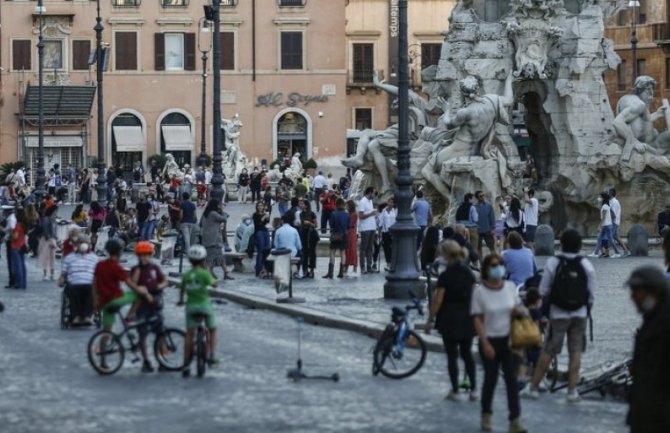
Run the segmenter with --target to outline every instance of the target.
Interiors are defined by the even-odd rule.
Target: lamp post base
[[[417,256],[417,234],[419,229],[411,219],[408,221],[402,221],[398,222],[390,229],[393,242],[391,272],[386,275],[387,281],[384,286],[384,299],[409,299],[413,297],[420,298],[425,297],[425,283],[420,280],[420,268]]]
[[[384,299],[410,299],[414,297],[418,299],[424,298],[426,294],[426,283],[415,279],[393,279],[389,276],[384,286]]]

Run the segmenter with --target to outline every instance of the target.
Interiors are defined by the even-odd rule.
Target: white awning
[[[114,126],[113,130],[116,147],[116,152],[141,152],[146,148],[144,136],[142,132],[142,128],[139,126]]]
[[[77,136],[58,136],[44,135],[44,147],[54,148],[63,147],[82,147],[84,143],[83,137],[79,135]],[[26,136],[25,141],[26,147],[31,148],[35,148],[39,147],[39,141],[38,136]]]
[[[163,138],[165,142],[165,147],[166,151],[192,151],[194,148],[194,139],[189,125],[163,125],[162,127]]]

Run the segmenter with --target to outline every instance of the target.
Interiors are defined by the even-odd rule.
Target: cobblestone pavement
[[[30,264],[29,290],[25,291],[4,291],[0,295],[7,308],[0,319],[0,431],[8,433],[57,432],[292,432],[477,432],[479,411],[476,404],[443,402],[442,398],[447,391],[445,361],[440,354],[430,353],[425,367],[414,377],[401,381],[373,377],[370,373],[372,340],[353,333],[309,326],[305,327],[303,356],[306,370],[313,373],[340,372],[341,383],[321,382],[289,383],[285,377],[286,370],[294,365],[296,354],[296,326],[294,320],[264,311],[248,310],[232,304],[216,306],[220,336],[221,367],[207,372],[205,379],[183,379],[176,374],[140,374],[138,365],[128,364],[113,377],[99,377],[88,364],[84,350],[91,331],[61,331],[58,326],[59,289],[51,282],[38,281],[34,267]],[[530,432],[555,433],[623,433],[626,407],[620,403],[586,400],[578,405],[567,405],[561,396],[552,395],[535,402],[523,402],[523,410]],[[496,397],[494,421],[498,432],[507,431],[504,391],[500,388]],[[168,325],[182,326],[183,312],[175,308],[176,292],[170,291],[166,300],[166,317]],[[326,290],[305,285],[301,290]],[[0,279],[4,283],[6,275],[2,267]]]

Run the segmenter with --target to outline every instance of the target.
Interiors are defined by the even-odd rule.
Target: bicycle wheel
[[[154,343],[154,355],[160,366],[169,371],[178,371],[184,368],[184,350],[185,334],[182,330],[173,328],[166,328],[157,333]]]
[[[69,297],[64,289],[61,293],[61,298],[60,321],[60,325],[61,329],[66,330],[64,329],[69,329],[70,325],[70,306]]]
[[[374,354],[374,361],[378,369],[384,376],[395,379],[400,379],[408,377],[416,373],[422,366],[425,361],[427,352],[426,346],[419,334],[412,330],[409,330],[404,341],[405,348],[401,351],[397,350],[393,337],[387,338],[376,347]]]
[[[202,328],[198,328],[197,332],[196,343],[196,365],[197,375],[200,379],[204,376],[205,372],[207,358],[206,341],[205,333]]]
[[[125,350],[118,335],[108,331],[99,331],[92,336],[88,345],[88,358],[91,365],[100,375],[110,375],[115,373],[122,367],[125,357]]]
[[[390,344],[392,347],[393,341],[394,329],[392,325],[388,325],[378,339],[374,349],[374,353],[381,352],[379,356],[382,364],[385,361],[380,358],[385,358],[384,352],[384,348]],[[380,373],[378,357],[373,354],[372,374],[376,376]],[[390,352],[387,349],[386,353]]]
[[[554,393],[563,389],[567,388],[567,377],[566,380],[558,380],[564,378],[560,377],[563,375],[559,368],[558,356],[554,356],[550,365],[550,367],[547,373],[548,388],[551,393]]]

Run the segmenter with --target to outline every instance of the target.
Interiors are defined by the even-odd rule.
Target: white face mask
[[[644,313],[648,313],[652,311],[657,307],[658,301],[655,297],[649,296],[642,302],[640,306],[640,310]]]

